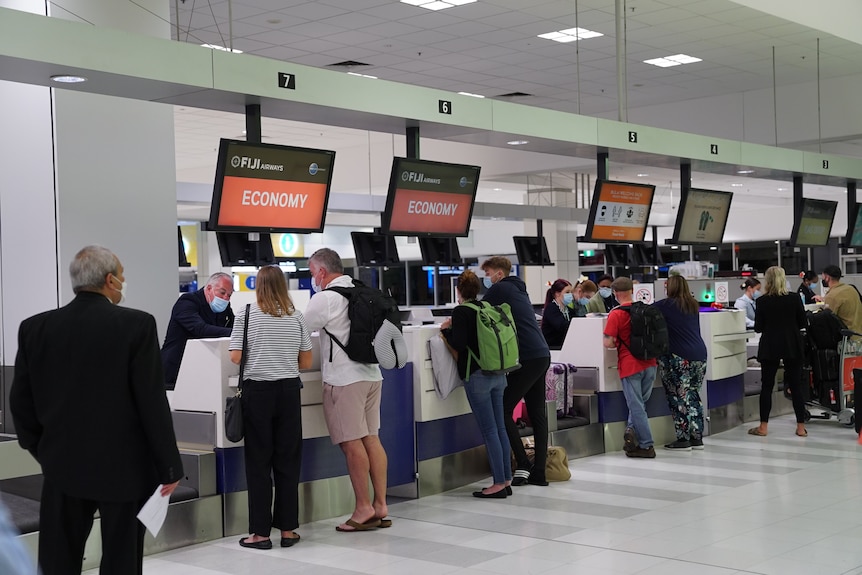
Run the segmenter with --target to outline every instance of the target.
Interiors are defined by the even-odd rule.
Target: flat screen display
[[[598,243],[613,242],[643,242],[651,208],[655,187],[651,185],[599,180],[596,184],[590,210],[585,237],[585,241]]]
[[[683,195],[678,211],[671,243],[682,244],[709,244],[716,245],[722,242],[727,222],[733,194],[729,192],[705,190],[701,189],[691,189],[688,193]]]
[[[856,204],[856,218],[851,235],[850,246],[855,247],[862,247],[862,204]]]
[[[540,239],[535,236],[514,236],[513,239],[517,258],[520,265],[533,266],[537,266],[552,265],[549,254],[546,241],[544,237]]]
[[[462,263],[459,249],[457,241],[454,237],[419,237],[418,241],[423,263],[429,265],[456,266]]]
[[[789,245],[801,247],[819,247],[827,245],[838,203],[834,201],[803,198],[800,207],[798,205]]]
[[[215,232],[221,260],[223,266],[253,266],[260,267],[276,263],[271,241],[269,234],[261,233],[258,241],[250,241],[247,233],[223,232]]]
[[[351,232],[351,236],[358,266],[370,267],[392,265],[399,263],[399,257],[394,236],[390,236],[365,232]]]
[[[209,229],[215,231],[322,232],[329,195],[335,155],[334,151],[310,149],[278,145],[250,143],[242,141],[222,139],[220,143],[209,223]]]
[[[177,228],[178,238],[178,261],[179,267],[192,267],[188,259],[182,234],[182,229],[179,225]]]
[[[481,167],[394,157],[385,211],[381,219],[381,228],[383,233],[394,235],[409,236],[467,237],[469,230]]]

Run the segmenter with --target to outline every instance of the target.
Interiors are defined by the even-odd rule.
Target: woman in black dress
[[[774,384],[780,360],[784,360],[784,384],[790,388],[797,424],[796,435],[804,437],[808,434],[804,424],[805,412],[802,381],[803,344],[800,330],[806,327],[807,322],[801,298],[795,293],[788,293],[784,269],[778,266],[772,266],[765,273],[765,292],[757,301],[754,330],[761,334],[758,352],[758,359],[761,365],[762,385],[760,397],[760,425],[747,430],[750,435],[766,436]]]

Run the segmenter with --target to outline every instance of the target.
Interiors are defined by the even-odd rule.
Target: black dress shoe
[[[489,494],[487,494],[480,490],[480,491],[473,492],[473,496],[479,498],[494,498],[503,499],[508,496],[506,490],[502,488],[502,490]]]
[[[506,486],[505,489],[506,494],[509,496],[513,495],[513,491],[511,486]]]
[[[255,542],[248,542],[247,539],[249,538],[242,538],[239,542],[240,546],[246,548],[266,550],[272,549],[272,541],[269,539],[262,540]]]
[[[292,547],[300,541],[300,535],[296,533],[296,537],[291,538],[289,537],[282,537],[280,545],[284,548],[288,547]]]

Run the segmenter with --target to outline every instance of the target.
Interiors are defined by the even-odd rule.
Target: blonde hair
[[[787,295],[786,279],[785,270],[779,266],[772,266],[766,270],[765,277],[765,286],[764,295],[777,296]]]
[[[277,266],[267,266],[260,269],[257,275],[255,290],[257,303],[262,312],[275,317],[281,317],[287,315],[293,315],[295,309],[287,290],[287,285],[282,271]]]

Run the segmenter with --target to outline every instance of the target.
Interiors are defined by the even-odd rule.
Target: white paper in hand
[[[163,485],[159,485],[153,494],[147,501],[139,512],[137,517],[150,533],[155,537],[159,532],[165,520],[169,503],[170,497],[163,497],[160,492]]]

